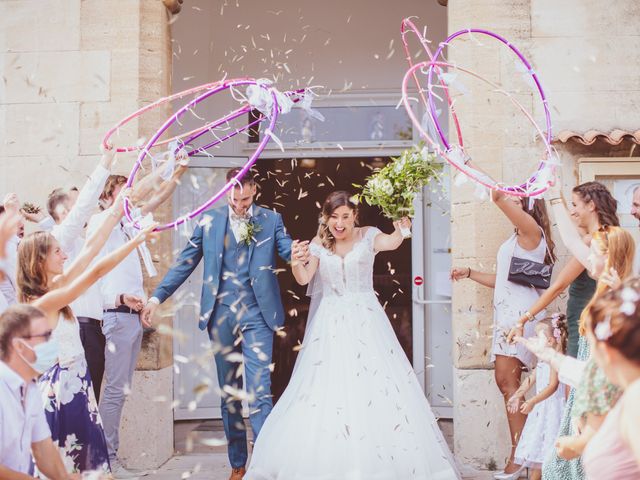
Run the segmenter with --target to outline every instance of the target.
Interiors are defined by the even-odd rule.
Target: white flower
[[[640,296],[636,290],[629,287],[625,287],[621,293],[622,305],[621,303],[620,311],[626,315],[629,316],[633,315],[636,309],[636,303],[640,298]]]
[[[63,405],[71,402],[76,394],[80,392],[82,388],[82,381],[79,377],[70,374],[65,370],[61,370],[58,382],[58,401]]]
[[[594,334],[597,339],[601,341],[605,341],[610,338],[612,334],[611,325],[611,319],[609,315],[604,320],[596,325],[594,330]]]
[[[237,228],[238,230],[239,237],[243,240],[247,237],[248,233],[249,233],[248,222],[240,222]]]
[[[392,182],[388,179],[384,179],[382,182],[381,188],[385,194],[389,195],[393,195],[394,190]]]

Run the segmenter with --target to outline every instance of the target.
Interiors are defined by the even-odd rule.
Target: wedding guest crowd
[[[514,234],[499,250],[495,274],[477,272],[467,267],[454,267],[451,273],[452,281],[470,279],[497,290],[494,296],[494,347],[492,351],[497,385],[504,397],[513,448],[504,469],[493,476],[497,479],[518,479],[528,470],[528,478],[550,480],[615,479],[628,480],[640,478],[640,446],[634,435],[640,427],[640,417],[632,399],[638,396],[640,336],[640,282],[637,278],[635,243],[632,234],[620,226],[615,198],[602,182],[588,182],[572,188],[570,203],[563,198],[560,177],[546,194],[561,240],[572,256],[552,280],[541,281],[555,264],[548,217],[534,222],[536,212],[547,212],[536,202],[493,194],[494,202],[514,224]],[[568,288],[567,310],[543,319],[545,309]],[[631,214],[640,221],[640,187],[633,192]],[[516,274],[518,264],[528,266],[530,278],[524,282]],[[537,356],[537,361],[518,353],[520,348]],[[534,385],[536,393],[529,398],[525,395]]]
[[[118,478],[135,478],[142,474],[128,471],[118,457],[120,420],[127,393],[134,389],[133,376],[141,345],[144,324],[149,326],[154,308],[169,295],[156,294],[149,304],[143,285],[143,267],[150,277],[156,274],[146,243],[155,225],[151,220],[139,231],[124,216],[125,197],[137,206],[134,216],[140,223],[171,195],[187,168],[188,158],[183,153],[169,172],[158,169],[128,189],[125,177],[111,174],[114,152],[108,148],[82,188],[56,188],[49,196],[45,213],[23,204],[15,193],[6,194],[0,210],[0,478],[76,478],[85,471]],[[620,480],[640,479],[640,281],[636,276],[636,246],[630,232],[620,226],[615,198],[603,184],[591,181],[574,187],[567,203],[558,177],[544,199],[518,198],[494,191],[491,199],[510,222],[514,231],[497,250],[495,274],[457,265],[451,272],[452,281],[472,280],[494,290],[494,324],[491,358],[495,365],[495,382],[502,395],[512,448],[503,471],[495,473],[495,479],[517,479],[528,469],[530,479],[569,480],[613,478]],[[228,210],[217,221],[231,224],[234,248],[225,250],[223,261],[246,273],[246,291],[251,292],[250,270],[240,253],[251,251],[237,227],[254,213],[252,179],[230,197]],[[290,259],[292,245],[278,215],[265,210],[259,214],[272,223],[281,257]],[[236,277],[219,288],[226,294],[211,300],[212,308],[232,310],[238,287]],[[562,269],[557,268],[552,216],[561,240],[571,256]],[[294,254],[305,269],[309,259],[307,243],[293,242]],[[232,478],[243,478],[247,458],[245,444],[235,463]],[[550,313],[551,302],[568,289],[566,311]],[[185,250],[199,260],[203,243],[196,234]],[[640,189],[635,189],[631,212],[640,221]],[[197,264],[186,265],[183,255],[175,268],[192,271]],[[263,300],[239,297],[254,309]],[[25,221],[32,223],[37,231],[24,235]],[[235,425],[224,426],[233,434]]]

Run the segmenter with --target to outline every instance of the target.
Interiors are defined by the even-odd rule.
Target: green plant
[[[385,216],[393,220],[397,220],[403,217],[410,217],[414,216],[413,201],[424,185],[435,179],[439,182],[442,172],[442,163],[438,163],[436,155],[428,152],[427,148],[422,143],[405,151],[382,168],[375,170],[373,174],[367,178],[364,187],[354,185],[363,189],[358,198],[366,201],[368,205],[380,207]]]

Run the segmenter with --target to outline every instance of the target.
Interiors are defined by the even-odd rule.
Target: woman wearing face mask
[[[304,339],[289,385],[267,419],[256,442],[249,470],[244,480],[305,480],[313,478],[339,479],[356,478],[385,480],[404,479],[457,479],[458,475],[453,459],[417,379],[373,290],[373,266],[376,252],[398,249],[403,240],[400,227],[410,227],[408,218],[394,223],[395,231],[388,235],[373,227],[358,227],[357,222],[357,205],[351,201],[349,192],[339,191],[329,195],[322,207],[318,233],[309,246],[310,256],[305,264],[304,245],[292,245],[292,269],[297,282],[303,285],[313,281],[313,304]]]
[[[75,471],[100,470],[108,473],[109,467],[106,443],[79,333],[79,325],[72,312],[69,305],[99,279],[110,271],[142,242],[150,229],[145,230],[121,248],[92,265],[92,261],[104,244],[110,233],[123,216],[122,196],[114,205],[102,226],[89,238],[73,263],[63,270],[66,256],[51,233],[37,232],[25,237],[20,244],[18,255],[18,272],[17,279],[20,301],[40,308],[45,314],[53,331],[52,339],[45,359],[38,355],[37,367],[43,374],[39,381],[45,404],[45,412],[53,438],[67,464],[72,464]]]
[[[598,431],[583,453],[583,459],[587,479],[594,480],[609,478],[619,480],[635,480],[640,478],[640,280],[636,278],[627,281],[618,287],[598,297],[589,308],[587,319],[587,334],[595,360],[610,380],[622,389],[624,393],[613,409],[609,413]]]
[[[503,395],[510,432],[512,448],[509,460],[503,472],[496,474],[495,478],[518,478],[522,467],[514,463],[514,454],[527,417],[518,409],[507,409],[507,403],[521,385],[522,370],[533,368],[536,359],[527,349],[520,345],[512,344],[507,341],[507,335],[516,322],[524,313],[525,308],[539,298],[543,291],[530,286],[508,281],[511,261],[515,257],[549,265],[555,263],[554,244],[551,238],[549,217],[543,200],[510,196],[494,190],[491,198],[513,225],[515,231],[501,246],[498,251],[496,265],[496,273],[485,273],[474,270],[469,267],[452,269],[451,278],[455,281],[470,279],[490,288],[494,288],[494,327],[491,360],[495,362],[495,377],[497,385]],[[532,336],[534,332],[535,322],[546,315],[542,309],[526,328],[525,336]]]

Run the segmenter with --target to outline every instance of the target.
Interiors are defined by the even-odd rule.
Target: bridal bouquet
[[[395,221],[405,217],[410,217],[414,215],[413,201],[422,188],[433,179],[439,180],[442,172],[442,163],[438,163],[436,155],[429,152],[422,143],[403,152],[400,157],[391,159],[393,160],[382,168],[375,171],[367,180],[360,195],[369,205],[380,207],[384,216]],[[409,231],[401,232],[405,238],[411,235]]]

